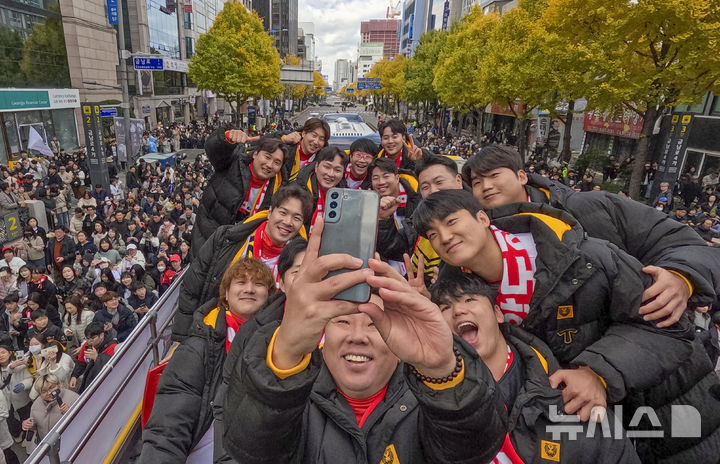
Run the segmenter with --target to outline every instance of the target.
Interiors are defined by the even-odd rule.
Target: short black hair
[[[19,300],[19,296],[18,292],[12,292],[8,294],[7,295],[3,300],[5,303],[10,302],[18,302]]]
[[[371,139],[367,138],[360,138],[352,142],[349,149],[351,155],[354,152],[360,152],[367,153],[371,155],[376,156],[379,150],[377,146]]]
[[[421,236],[425,237],[433,220],[443,220],[449,215],[463,209],[468,211],[471,215],[475,216],[483,208],[470,192],[458,189],[440,191],[433,193],[419,203],[413,214],[413,224],[417,231]]]
[[[84,332],[85,337],[87,338],[99,335],[105,332],[103,323],[98,321],[93,321],[88,324],[85,329]]]
[[[489,284],[481,278],[464,272],[457,272],[450,276],[442,277],[434,284],[429,289],[432,302],[438,305],[449,304],[451,300],[458,300],[464,296],[469,295],[486,297],[493,306],[498,295],[498,287]]]
[[[279,139],[270,137],[262,137],[258,142],[256,147],[256,151],[264,151],[272,154],[278,150],[282,151],[284,161],[287,157],[287,153],[285,144]]]
[[[368,176],[372,179],[372,173],[376,168],[382,171],[394,174],[396,175],[399,174],[399,170],[395,161],[389,158],[385,157],[381,157],[379,158],[375,158],[371,163],[368,168]]]
[[[339,148],[335,146],[328,146],[321,149],[317,154],[315,160],[316,165],[323,161],[328,161],[333,162],[336,157],[341,157],[341,163],[345,169],[349,161],[349,157],[344,151]]]
[[[278,207],[288,199],[291,198],[296,198],[302,203],[302,212],[304,220],[304,223],[308,223],[312,216],[315,206],[315,202],[311,194],[306,190],[296,184],[290,184],[280,188],[278,191],[273,194],[271,201],[271,207],[274,209]]]
[[[523,163],[522,158],[519,152],[513,148],[507,146],[497,145],[489,145],[480,150],[478,154],[468,159],[462,169],[462,173],[463,179],[466,183],[471,184],[471,174],[483,174],[499,168],[506,168],[511,170],[515,173],[523,169]]]
[[[407,129],[405,125],[401,120],[397,119],[391,119],[381,123],[378,129],[379,134],[382,136],[386,128],[390,128],[391,132],[394,134],[399,134],[405,136],[407,133]]]
[[[456,163],[451,159],[445,156],[439,155],[434,155],[420,160],[416,162],[415,169],[415,177],[418,178],[421,173],[425,170],[433,166],[441,165],[447,168],[451,175],[456,176],[458,173],[458,168]]]
[[[278,274],[282,280],[284,279],[284,275],[293,265],[295,259],[298,254],[306,250],[307,246],[307,241],[301,237],[296,237],[287,243],[283,248],[279,256],[277,266]]]
[[[38,308],[38,309],[32,311],[31,314],[31,320],[35,321],[39,318],[48,316],[47,315],[47,311],[46,310],[42,308]]]

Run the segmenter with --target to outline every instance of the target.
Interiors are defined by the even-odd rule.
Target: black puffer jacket
[[[197,216],[192,238],[192,249],[193,255],[197,255],[205,241],[222,225],[229,225],[247,218],[239,209],[246,196],[250,183],[252,157],[245,154],[246,146],[228,143],[225,137],[225,131],[231,129],[227,127],[220,127],[207,140],[205,146],[206,153],[215,171],[209,180],[208,185],[203,194]],[[280,173],[271,179],[260,209],[268,209],[273,194],[282,184],[283,178]]]
[[[143,444],[139,463],[150,464],[172,464],[184,462],[190,452],[197,444],[210,427],[212,420],[212,400],[222,379],[222,370],[226,358],[225,345],[227,327],[224,312],[217,308],[217,299],[213,299],[196,312],[190,335],[175,351],[163,373],[160,380],[151,415],[142,433]]]
[[[403,218],[400,229],[394,216],[387,219],[380,219],[378,224],[377,251],[383,259],[393,260],[403,262],[403,253],[411,254],[417,237],[415,230],[409,223],[410,217],[421,200],[421,196],[417,192],[417,181],[413,178],[408,179],[404,176],[400,178],[400,183],[408,196],[406,206],[397,208],[397,214]]]
[[[559,364],[547,346],[536,337],[516,326],[509,324],[502,324],[501,329],[506,340],[513,348],[515,359],[522,371],[523,382],[514,404],[510,406],[508,425],[512,446],[526,464],[539,464],[554,460],[562,464],[572,464],[584,462],[599,464],[639,464],[640,461],[629,439],[621,439],[615,435],[615,421],[621,419],[614,416],[610,409],[606,414],[611,433],[605,435],[598,424],[586,422],[561,422],[564,406],[562,391],[551,387],[547,377],[560,368]],[[577,436],[570,434],[568,430],[577,431]],[[561,432],[558,437],[553,431]]]
[[[320,349],[314,352],[309,366],[303,371],[284,380],[278,379],[266,365],[267,346],[278,324],[264,326],[252,336],[232,374],[225,407],[224,446],[238,463],[376,463],[380,462],[423,463],[486,463],[494,457],[505,436],[505,411],[491,375],[474,350],[460,339],[455,338],[466,364],[464,380],[455,387],[442,391],[435,391],[418,382],[405,365],[399,365],[389,383],[385,398],[369,416],[362,429],[358,428],[355,416],[323,363]]]
[[[178,310],[174,319],[172,339],[176,341],[181,341],[188,336],[194,313],[209,300],[218,296],[220,282],[225,271],[250,235],[267,219],[267,211],[252,216],[241,224],[221,226],[205,243],[199,252],[194,257],[190,266],[184,273],[178,301]]]
[[[545,203],[568,212],[578,221],[590,236],[608,241],[646,265],[653,265],[679,272],[688,278],[695,287],[690,302],[700,305],[713,304],[716,294],[720,294],[720,249],[707,246],[692,229],[641,203],[606,192],[599,191],[585,192],[576,192],[560,182],[553,181],[536,174],[529,174],[529,181],[526,188],[532,202]]]
[[[701,344],[695,341],[692,324],[686,315],[672,327],[658,328],[655,323],[645,321],[638,313],[644,289],[651,284],[651,277],[641,272],[642,264],[610,243],[585,236],[581,226],[565,213],[543,204],[517,203],[492,210],[492,224],[509,233],[531,233],[536,244],[538,255],[536,259],[536,284],[528,315],[520,325],[547,344],[562,366],[587,365],[607,382],[607,399],[609,404],[620,403],[631,406],[651,406],[666,429],[671,422],[673,404],[691,405],[700,412],[703,422],[701,438],[668,439],[669,430],[657,456],[690,456],[700,463],[708,448],[720,453],[720,401],[710,393],[710,386],[719,384]],[[627,407],[623,420],[627,427],[635,411]],[[659,440],[648,440],[649,453],[656,453]],[[564,230],[560,223],[547,218],[559,219],[570,227]],[[649,455],[640,453],[644,462]]]

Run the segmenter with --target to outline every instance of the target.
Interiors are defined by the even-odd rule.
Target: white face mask
[[[35,355],[39,354],[42,348],[41,345],[30,345],[29,348],[30,354],[31,352],[34,356]]]
[[[162,273],[163,272],[165,272],[163,271],[167,269],[163,266],[157,266],[157,270]]]
[[[662,206],[656,206],[656,210],[661,211],[663,211],[664,207]]]

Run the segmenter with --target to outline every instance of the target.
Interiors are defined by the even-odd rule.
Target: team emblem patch
[[[380,464],[400,464],[399,458],[398,458],[396,450],[393,444],[389,444],[386,448],[382,457]]]
[[[562,306],[558,306],[557,313],[557,318],[558,320],[562,319],[566,319],[573,318],[574,316],[574,310],[572,305],[564,305]]]
[[[560,444],[552,441],[541,440],[541,458],[552,461],[560,462]]]

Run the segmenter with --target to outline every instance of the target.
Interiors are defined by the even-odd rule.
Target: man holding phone
[[[181,288],[178,311],[173,326],[173,340],[180,341],[187,336],[195,310],[217,295],[221,278],[227,268],[234,262],[243,257],[253,257],[259,259],[272,269],[277,278],[276,265],[280,253],[287,242],[298,235],[305,236],[304,225],[310,221],[314,206],[312,196],[305,190],[296,185],[292,184],[283,187],[273,196],[270,209],[259,213],[238,224],[221,227],[209,238],[186,271]]]
[[[318,257],[323,221],[321,217],[316,223],[317,231],[311,237],[301,269],[289,289],[282,321],[264,325],[252,335],[232,372],[224,408],[224,446],[237,462],[378,462],[453,462],[484,463],[489,461],[501,446],[505,431],[503,406],[489,372],[476,353],[459,338],[454,339],[437,306],[416,292],[388,264],[370,259],[370,269],[359,269],[362,261],[349,255],[337,254]],[[368,303],[359,304],[331,299],[337,292],[364,282],[380,291]],[[329,272],[338,269],[352,270],[323,280]],[[316,347],[323,331],[326,337],[322,352]]]
[[[82,393],[86,388],[94,379],[113,355],[117,345],[117,341],[111,336],[111,332],[106,332],[104,326],[101,322],[91,322],[85,329],[84,333],[87,341],[81,346],[69,384],[70,388],[75,388],[80,377],[84,375],[78,393]]]

